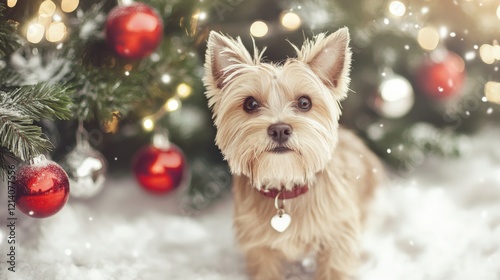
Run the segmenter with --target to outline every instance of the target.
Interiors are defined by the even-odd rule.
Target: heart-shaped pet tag
[[[271,226],[277,231],[281,233],[285,231],[289,226],[291,222],[291,216],[285,213],[281,214],[278,214],[274,216],[273,217],[271,220]]]

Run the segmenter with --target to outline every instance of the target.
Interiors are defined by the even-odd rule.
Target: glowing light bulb
[[[295,30],[300,27],[301,23],[301,21],[300,17],[296,14],[292,12],[288,12],[282,16],[281,20],[281,24],[287,29],[291,30]]]
[[[33,23],[29,25],[27,31],[27,40],[31,43],[39,43],[42,39],[44,35],[45,31],[45,30],[44,26],[38,23]]]
[[[161,77],[161,81],[166,84],[170,83],[172,79],[170,75],[168,74],[163,74]]]
[[[62,0],[61,3],[61,8],[64,12],[68,13],[73,12],[77,8],[79,4],[79,0]]]
[[[466,53],[465,54],[465,60],[469,61],[474,59],[476,57],[476,53],[474,51],[470,51]]]
[[[495,39],[493,46],[493,54],[496,60],[500,60],[500,45],[498,45],[498,43]]]
[[[154,123],[152,119],[148,117],[144,119],[142,125],[144,129],[144,130],[148,131],[152,131],[154,128]]]
[[[65,37],[66,33],[66,27],[64,23],[60,22],[55,22],[51,23],[47,30],[46,35],[46,37],[47,41],[52,42],[58,42],[62,40]]]
[[[251,25],[250,29],[250,33],[254,36],[257,37],[261,37],[265,36],[268,32],[268,27],[266,23],[262,21],[256,21]]]
[[[487,101],[492,102],[499,104],[500,104],[500,83],[491,81],[490,81],[486,83],[485,88],[485,96],[487,100]]]
[[[165,109],[169,112],[175,111],[180,108],[180,104],[181,105],[180,101],[174,98],[169,98],[165,104]]]
[[[58,22],[62,21],[62,18],[59,14],[55,13],[52,18],[54,21]]]
[[[55,3],[49,0],[46,0],[40,4],[39,11],[39,15],[43,16],[47,16],[49,17],[53,15],[56,9],[56,7]]]
[[[498,18],[500,19],[500,5],[499,5],[496,12]]]
[[[433,28],[429,27],[425,27],[421,29],[420,29],[418,33],[417,39],[420,46],[424,49],[429,50],[433,50],[438,46],[440,38],[439,37],[439,33]]]
[[[495,61],[494,49],[492,45],[487,44],[483,44],[479,49],[479,52],[480,56],[484,63],[489,64],[493,64]]]
[[[17,0],[7,0],[7,6],[11,8],[15,6],[17,4]]]
[[[179,97],[184,98],[188,97],[191,93],[192,92],[192,88],[188,85],[184,83],[182,83],[178,85],[177,89],[177,93]]]
[[[404,15],[406,11],[406,7],[405,4],[399,1],[392,1],[389,6],[389,9],[390,13],[396,16],[400,17]]]

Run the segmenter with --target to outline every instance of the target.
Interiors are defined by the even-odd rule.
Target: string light
[[[495,39],[493,46],[493,53],[496,60],[500,60],[500,46],[499,46],[497,41]]]
[[[281,22],[282,26],[289,30],[295,30],[299,28],[301,24],[301,20],[299,16],[296,14],[292,12],[288,12],[281,16]]]
[[[479,52],[480,56],[484,63],[489,64],[493,64],[495,61],[494,49],[492,45],[487,44],[483,44],[479,49]]]
[[[163,74],[161,77],[161,81],[166,84],[170,83],[171,81],[171,76],[168,74]]]
[[[255,37],[264,37],[268,32],[268,27],[266,23],[262,21],[256,21],[251,25],[250,29],[250,33]]]
[[[182,102],[180,99],[186,98],[190,96],[192,92],[192,87],[185,83],[180,83],[177,87],[174,97],[168,99],[162,107],[157,111],[153,114],[144,118],[143,117],[142,125],[145,131],[152,131],[154,128],[154,122],[162,117],[165,113],[172,112],[177,110],[182,107]],[[162,82],[167,83],[171,83],[171,76],[167,74],[163,74],[161,78]]]
[[[39,11],[39,15],[44,16],[50,17],[55,13],[56,7],[55,3],[49,0],[46,0],[40,4]]]
[[[148,131],[152,131],[154,128],[154,124],[153,120],[149,117],[145,117],[147,118],[143,119],[142,125],[144,129],[144,130]]]
[[[11,8],[12,8],[17,4],[17,0],[7,0],[7,6]]]
[[[429,50],[433,50],[438,46],[440,38],[439,37],[439,33],[433,28],[429,27],[425,27],[421,29],[420,29],[418,33],[417,40],[420,46],[424,49]]]
[[[500,19],[500,5],[499,5],[496,12],[498,18]]]
[[[486,83],[485,88],[485,96],[487,100],[487,101],[492,102],[499,104],[500,104],[500,83],[491,81],[490,81]]]
[[[79,4],[79,0],[62,0],[61,3],[61,7],[62,11],[63,11],[67,13],[73,12],[77,8]]]
[[[34,43],[35,44],[40,42],[44,36],[45,30],[44,26],[38,23],[32,23],[28,26],[27,33],[27,39],[30,43]]]
[[[181,104],[179,100],[175,98],[169,98],[165,104],[165,108],[168,112],[172,112],[177,110],[178,109],[179,109]]]
[[[181,98],[186,98],[191,94],[192,90],[192,88],[188,85],[184,83],[182,83],[178,85],[177,90],[177,95]]]
[[[66,34],[66,27],[64,23],[60,22],[52,22],[47,30],[46,35],[46,37],[47,41],[52,42],[58,42],[62,40],[65,36]]]

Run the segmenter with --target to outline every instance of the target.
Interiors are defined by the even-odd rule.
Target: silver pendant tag
[[[271,218],[271,226],[272,226],[274,230],[281,233],[285,231],[289,226],[291,222],[291,216],[285,213],[283,209],[279,209],[277,214]]]
[[[280,233],[284,232],[289,226],[291,222],[291,216],[286,213],[285,214],[284,206],[284,202],[283,200],[281,205],[279,205],[279,196],[281,195],[281,191],[280,191],[275,198],[275,207],[277,210],[277,215],[273,216],[270,222],[273,229]]]

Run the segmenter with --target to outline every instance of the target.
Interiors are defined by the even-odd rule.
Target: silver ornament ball
[[[412,86],[406,78],[394,74],[384,79],[379,86],[374,98],[372,106],[375,111],[381,116],[387,118],[399,118],[405,115],[410,111],[414,104],[414,92]]]
[[[66,155],[61,163],[61,165],[67,173],[70,181],[70,196],[76,198],[82,198],[84,199],[93,197],[99,193],[102,189],[106,180],[107,166],[106,160],[102,154],[93,148],[88,143],[84,143],[76,146],[71,152]]]

